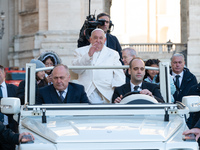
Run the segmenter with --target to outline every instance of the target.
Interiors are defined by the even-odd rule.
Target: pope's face
[[[91,44],[96,46],[97,50],[97,51],[101,51],[104,45],[106,40],[104,32],[100,30],[97,30],[93,32],[90,38],[90,40]]]

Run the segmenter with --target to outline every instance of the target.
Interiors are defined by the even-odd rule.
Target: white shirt
[[[65,98],[67,94],[68,88],[68,86],[63,92],[62,96]],[[60,97],[60,93],[57,89],[56,91]]]
[[[131,92],[135,91],[134,90],[134,87],[137,85],[134,85],[130,80]],[[142,90],[141,85],[142,87],[142,82],[138,85],[136,86],[139,86],[138,91],[141,91]]]

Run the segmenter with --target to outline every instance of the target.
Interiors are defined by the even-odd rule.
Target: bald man
[[[88,103],[88,99],[85,92],[84,87],[81,85],[69,82],[70,80],[70,75],[69,70],[67,66],[62,64],[59,64],[55,66],[52,72],[52,74],[53,84],[44,87],[39,89],[39,95],[37,99],[36,100],[36,104],[53,104],[62,103],[60,104],[67,103]]]
[[[122,69],[98,69],[88,70],[82,69],[84,70],[74,70],[72,71],[78,74],[78,82],[83,85],[84,85],[88,98],[91,103],[111,103],[112,93],[113,95],[114,89],[114,88],[121,85],[125,83],[125,76]],[[103,30],[98,28],[94,30],[93,30],[91,34],[90,41],[91,45],[82,47],[75,50],[75,58],[72,63],[72,65],[77,66],[121,66],[121,62],[119,60],[119,54],[115,51],[114,50],[109,48],[104,45],[106,40],[105,34]]]
[[[129,74],[131,74],[131,78],[130,82],[123,85],[119,87],[115,88],[115,90],[112,98],[112,102],[115,103],[119,103],[123,100],[123,96],[128,93],[131,92],[138,92],[141,94],[148,95],[155,98],[158,102],[164,103],[164,101],[159,90],[158,86],[155,84],[150,83],[146,82],[143,82],[143,80],[145,73],[145,64],[143,60],[141,58],[137,57],[130,61],[129,68]]]

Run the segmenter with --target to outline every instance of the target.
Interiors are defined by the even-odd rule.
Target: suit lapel
[[[147,84],[146,86],[145,82],[142,82],[142,84],[141,88],[143,89],[147,89]]]
[[[183,78],[181,82],[180,88],[178,89],[184,89],[188,82],[187,83],[188,76],[187,78],[185,74],[184,76],[185,72],[184,70],[183,72]]]
[[[74,92],[73,94],[72,92],[73,90],[71,85],[70,84],[69,82],[67,93],[64,101],[66,102],[64,103],[70,103],[70,101],[74,101],[72,100]]]
[[[50,94],[51,94],[52,103],[58,103],[59,102],[58,99],[59,97],[56,91],[56,90],[52,84],[50,87],[50,92],[51,90]]]
[[[106,34],[106,37],[107,47],[111,47],[110,48],[114,46],[111,46],[115,43],[112,42],[111,36],[108,34]]]
[[[8,97],[12,97],[16,96],[16,93],[12,92],[15,90],[13,89],[12,88],[9,84],[6,84],[7,91],[7,95]]]
[[[11,94],[10,92],[13,90],[9,88],[11,87],[7,84],[6,83],[7,93],[8,98]]]
[[[131,92],[131,88],[130,83],[125,84],[125,87],[123,89],[123,91],[124,95],[129,92]]]
[[[109,44],[110,40],[109,36],[110,35],[106,34],[106,43],[107,41],[106,46],[109,47],[110,43]]]

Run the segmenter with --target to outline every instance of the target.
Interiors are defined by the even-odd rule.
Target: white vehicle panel
[[[119,105],[96,106],[92,105],[69,105],[63,106],[62,110],[57,110],[61,106],[51,105],[50,107],[55,107],[56,110],[46,110],[46,117],[47,123],[42,123],[42,114],[41,116],[42,109],[49,107],[48,105],[39,106],[40,108],[35,109],[36,106],[30,106],[29,110],[21,110],[21,117],[20,132],[28,131],[33,133],[35,138],[34,143],[24,144],[20,144],[19,148],[23,150],[28,148],[30,150],[38,149],[59,150],[100,150],[141,150],[145,149],[160,150],[173,150],[178,149],[189,150],[187,149],[195,150],[199,149],[196,141],[191,141],[187,142],[182,140],[182,134],[184,130],[188,129],[185,122],[185,114],[188,113],[188,109],[177,109],[175,104],[158,104],[154,106],[150,105],[139,105],[135,106]],[[164,120],[166,111],[160,106],[170,106],[167,111],[169,114],[169,120]],[[98,109],[98,113],[90,114],[96,110],[94,108]],[[124,109],[123,113],[120,112]],[[156,108],[157,105],[160,108]]]
[[[131,116],[115,117],[117,116],[103,117],[96,116],[90,117],[73,117],[75,118],[69,117],[60,116],[52,117],[47,117],[48,122],[44,124],[41,123],[41,117],[32,117],[26,118],[22,120],[22,125],[26,127],[51,141],[55,143],[66,142],[108,142],[131,141],[165,141],[177,130],[181,127],[183,121],[179,117],[171,118],[169,122],[163,122],[163,116],[158,115],[153,117],[151,116]]]

